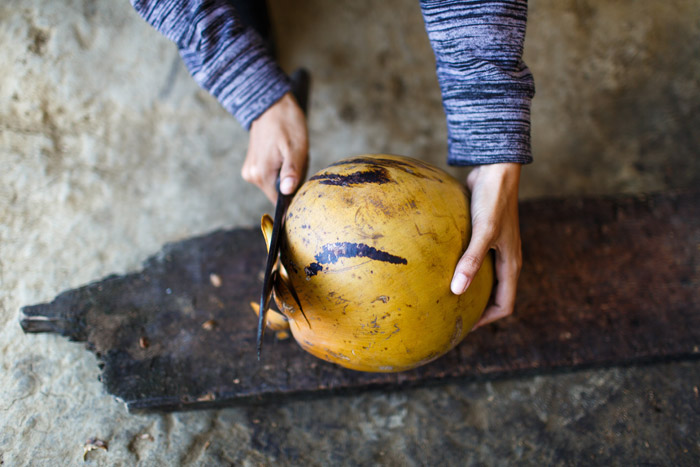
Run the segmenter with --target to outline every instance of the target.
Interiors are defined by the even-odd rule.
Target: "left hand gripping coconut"
[[[494,279],[492,257],[488,256],[467,291],[461,295],[452,294],[450,284],[455,266],[468,245],[471,233],[468,195],[464,186],[444,171],[413,158],[385,155],[365,155],[342,160],[315,174],[298,191],[287,211],[278,267],[273,288],[274,299],[285,318],[270,310],[268,322],[279,330],[286,318],[294,338],[302,348],[319,358],[355,370],[371,372],[396,372],[412,369],[438,358],[461,342],[482,314],[489,299]],[[263,232],[269,244],[272,221],[266,214],[262,221]]]

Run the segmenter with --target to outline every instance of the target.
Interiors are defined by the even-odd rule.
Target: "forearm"
[[[216,97],[225,109],[235,116],[246,129],[266,110],[290,90],[288,78],[270,56],[262,40],[253,29],[242,24],[234,8],[226,1],[180,0],[131,0],[133,7],[144,19],[166,37],[176,43],[184,62],[197,83]]]
[[[467,2],[448,3],[437,1],[422,0],[421,5],[427,32],[436,57],[437,74],[441,89],[448,127],[449,163],[455,165],[474,165],[506,162],[531,163],[530,134],[530,103],[534,93],[534,80],[522,60],[527,14],[527,0]]]

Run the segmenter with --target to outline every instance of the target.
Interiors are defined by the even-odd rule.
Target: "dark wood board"
[[[700,191],[642,196],[529,201],[520,204],[524,260],[515,315],[471,333],[463,343],[443,357],[416,370],[392,375],[354,372],[319,360],[303,352],[292,339],[277,341],[273,332],[266,333],[262,361],[257,361],[255,346],[256,318],[248,303],[258,300],[266,254],[261,233],[256,228],[225,230],[167,245],[161,252],[145,261],[142,272],[112,277],[60,294],[52,303],[23,307],[20,322],[25,332],[53,332],[84,343],[101,359],[101,379],[107,391],[125,402],[129,410],[177,410],[215,407],[294,396],[409,385],[458,378],[492,378],[496,376],[596,366],[621,365],[669,359],[698,358],[700,342]],[[221,285],[217,287],[210,274],[218,275]]]

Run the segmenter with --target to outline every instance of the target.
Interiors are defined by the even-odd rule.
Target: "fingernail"
[[[451,284],[451,290],[454,294],[458,295],[463,293],[466,289],[468,284],[468,280],[467,276],[462,273],[456,273],[453,278]]]
[[[293,191],[295,182],[295,179],[291,177],[286,177],[281,181],[280,186],[280,191],[285,194],[289,194]]]

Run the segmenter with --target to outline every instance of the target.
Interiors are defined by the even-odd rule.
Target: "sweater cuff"
[[[461,89],[457,91],[443,90],[443,103],[447,117],[448,143],[448,165],[466,166],[509,162],[527,164],[532,162],[530,136],[530,109],[532,97],[530,93],[506,93],[488,89],[488,85],[475,85],[480,89]]]
[[[271,57],[263,40],[254,29],[242,24],[233,8],[227,2],[218,2],[205,8],[201,4],[193,10],[189,31],[180,38],[178,44],[182,58],[195,81],[215,97],[227,111],[235,117],[245,129],[250,129],[250,124],[291,89],[289,79]]]
[[[196,82],[214,96],[228,112],[235,116],[242,126],[247,130],[258,117],[290,90],[290,80],[269,55],[261,38],[251,28],[244,28],[228,40],[212,41],[209,50],[204,50],[201,43],[195,48],[180,48],[181,55]]]
[[[270,58],[264,57],[260,62],[251,66],[228,85],[213,88],[212,93],[227,111],[233,115],[247,131],[254,121],[287,93],[291,91],[291,84],[286,74],[280,70],[276,63]]]

